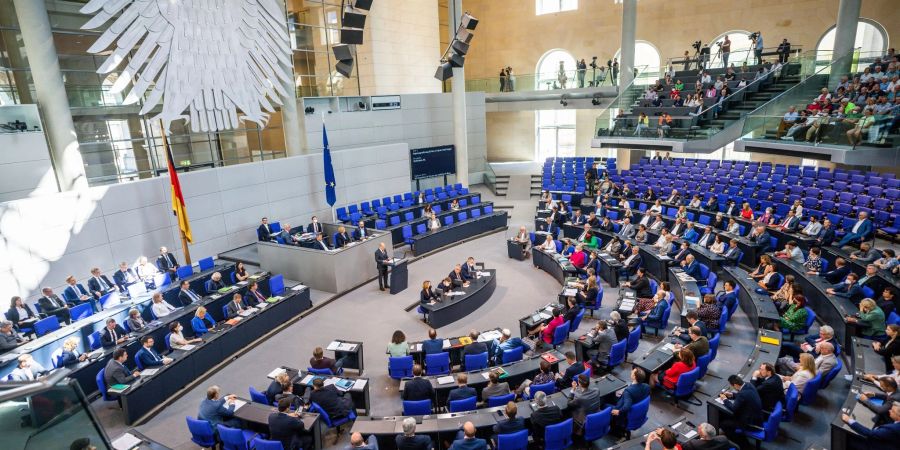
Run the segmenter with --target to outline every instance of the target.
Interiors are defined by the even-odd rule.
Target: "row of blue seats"
[[[408,211],[404,213],[402,217],[398,214],[394,215],[389,218],[383,216],[379,213],[379,218],[375,220],[375,228],[382,231],[388,227],[396,226],[408,222],[415,221],[414,213]],[[480,195],[476,195],[468,199],[464,198],[459,200],[459,204],[461,208],[479,204],[481,201]],[[440,205],[433,205],[432,210],[436,215],[444,212]],[[452,216],[450,219],[449,223],[452,223]],[[445,218],[445,225],[447,221],[447,218]]]
[[[895,178],[894,173],[882,173],[852,169],[834,168],[833,171],[826,167],[819,167],[795,165],[775,164],[768,162],[737,162],[706,159],[691,159],[677,158],[670,160],[651,160],[643,157],[638,164],[631,164],[631,170],[639,167],[654,166],[694,167],[703,168],[709,167],[715,169],[721,167],[728,169],[734,167],[740,170],[747,168],[758,168],[757,170],[764,171],[766,167],[773,168],[768,170],[777,173],[808,176],[809,173],[822,174],[831,173],[835,176],[845,177],[837,174],[856,175],[863,175],[867,178],[873,176],[881,176],[887,178]]]
[[[735,180],[780,183],[791,185],[816,186],[822,188],[834,186],[862,186],[862,190],[870,188],[900,188],[900,181],[894,177],[882,176],[872,176],[867,178],[862,175],[845,176],[835,176],[829,172],[821,173],[816,176],[784,174],[765,171],[730,169],[669,168],[665,170],[645,168],[639,168],[630,170],[623,170],[619,175],[623,177],[632,176],[678,177],[726,178],[730,180]]]
[[[451,225],[456,221],[459,222],[480,217],[483,214],[488,215],[493,213],[493,204],[489,204],[481,208],[477,208],[473,209],[469,212],[463,211],[457,213],[455,220],[453,214],[449,214],[443,218],[443,222],[444,226]],[[402,234],[405,244],[412,245],[414,236],[426,233],[428,231],[426,222],[421,224],[417,224],[415,230],[413,230],[412,225],[404,225],[402,228]]]
[[[469,190],[458,183],[454,185],[449,185],[442,187],[430,188],[423,191],[412,191],[404,193],[372,200],[337,208],[336,213],[339,220],[344,221],[352,221],[355,214],[357,217],[373,215],[382,207],[386,210],[395,210],[407,207],[412,206],[421,193],[424,193],[426,202],[432,202],[436,200],[441,200],[467,194]]]

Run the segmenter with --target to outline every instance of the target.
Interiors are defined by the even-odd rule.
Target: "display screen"
[[[419,180],[429,178],[455,174],[456,173],[455,158],[455,148],[452,144],[446,146],[430,147],[410,150],[411,172],[412,180]]]

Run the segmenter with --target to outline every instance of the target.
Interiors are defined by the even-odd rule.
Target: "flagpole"
[[[179,225],[179,229],[181,240],[182,248],[184,255],[186,264],[191,266],[191,258],[187,240],[186,235]],[[166,135],[168,135],[162,119],[160,119],[160,123],[162,139],[163,145],[167,155],[167,159],[171,155]],[[172,155],[173,161],[173,171],[174,169],[174,155]],[[170,177],[172,176],[170,173]]]
[[[332,219],[331,223],[336,224],[338,223],[336,215],[336,210],[333,205],[329,205],[330,210],[332,215]],[[323,131],[324,133],[325,125],[325,112],[323,111],[322,110],[321,115],[323,126]],[[324,149],[323,147],[323,151],[324,153]],[[336,195],[336,190],[335,193]]]

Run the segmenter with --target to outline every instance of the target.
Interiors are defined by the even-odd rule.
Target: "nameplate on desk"
[[[148,368],[143,370],[140,373],[141,376],[151,376],[158,372],[160,370],[156,368]]]
[[[779,345],[780,341],[777,339],[772,337],[766,336],[760,336],[759,339],[761,343],[769,344],[774,345]]]

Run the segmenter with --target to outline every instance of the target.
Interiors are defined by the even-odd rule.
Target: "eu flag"
[[[324,174],[326,198],[327,203],[332,207],[336,202],[336,189],[335,177],[328,143],[327,132],[323,122],[323,147],[324,169]]]

